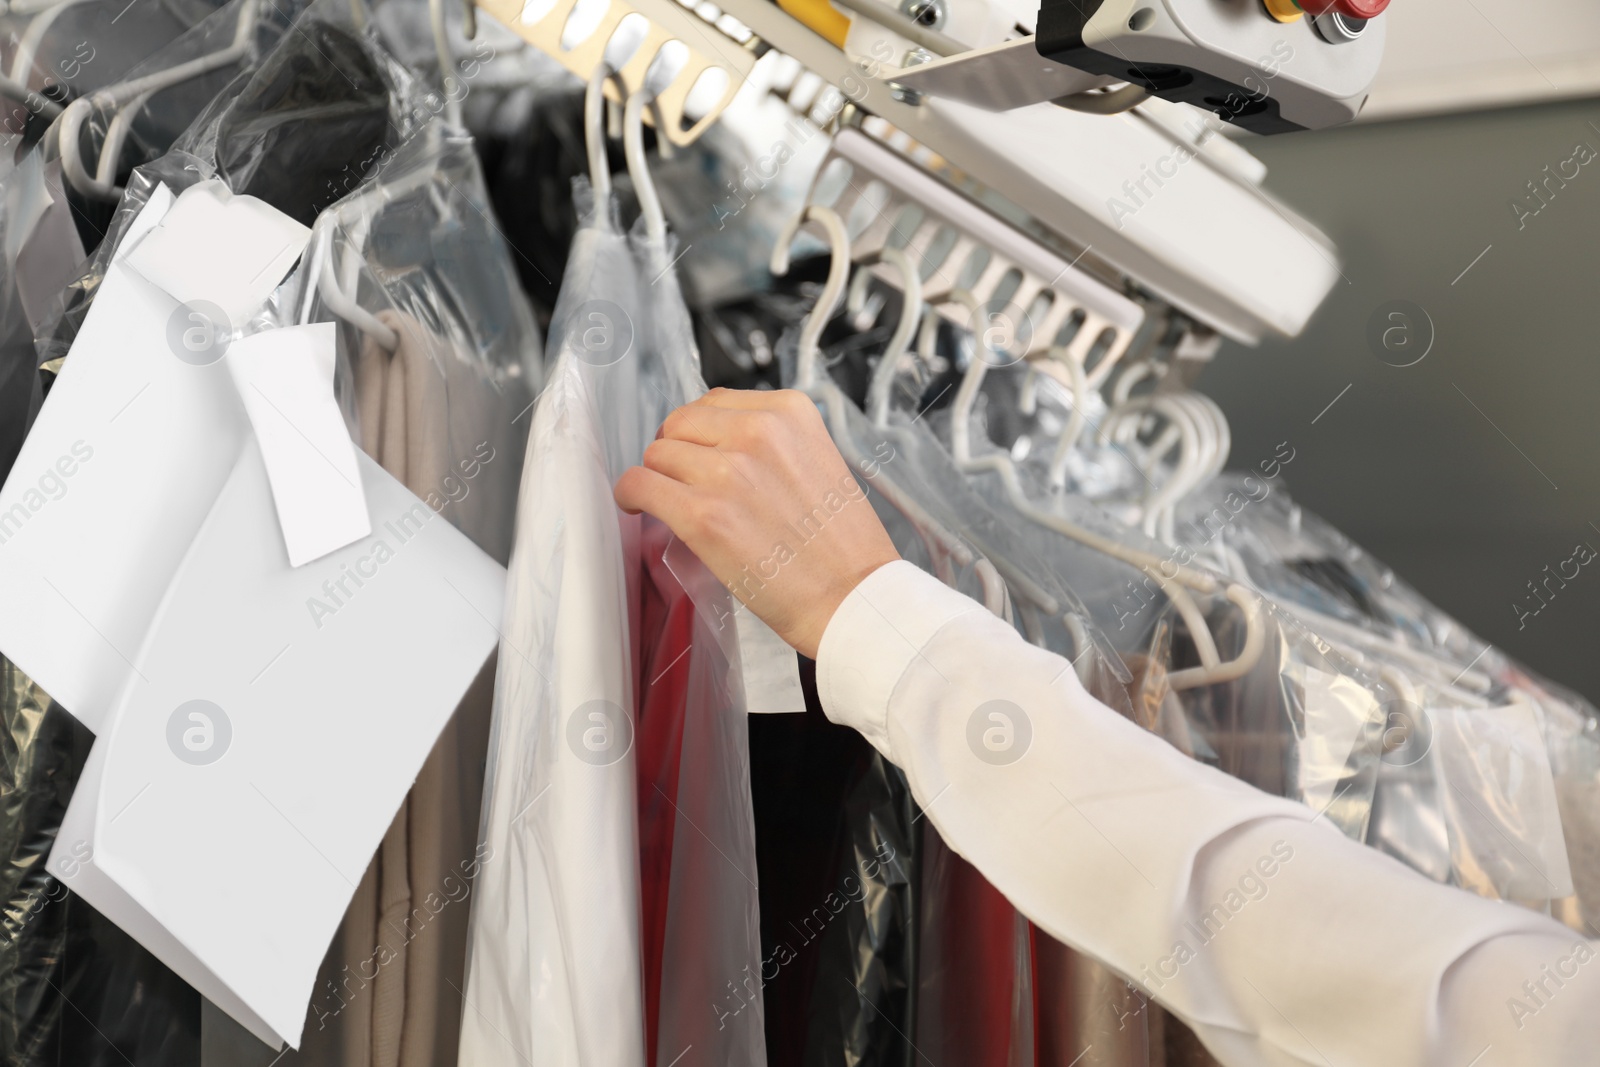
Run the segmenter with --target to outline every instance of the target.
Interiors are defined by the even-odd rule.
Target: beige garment
[[[417,777],[355,893],[324,966],[301,1054],[284,1062],[306,1067],[453,1067],[457,1059],[470,901],[493,693],[492,657],[469,689]],[[525,431],[513,422],[522,406],[491,388],[482,374],[409,317],[382,311],[378,315],[401,338],[397,352],[388,353],[367,337],[355,363],[356,404],[361,446],[388,471],[502,564],[508,558]]]

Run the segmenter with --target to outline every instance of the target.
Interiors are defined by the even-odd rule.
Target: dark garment
[[[312,226],[319,211],[356,189],[381,161],[397,137],[390,120],[391,83],[384,78],[379,59],[347,29],[307,18],[264,61],[261,68],[223,115],[217,130],[216,167],[234,192],[256,196],[305,225]]]
[[[911,974],[912,834],[909,794],[901,777],[856,731],[827,721],[816,692],[814,663],[802,657],[800,674],[807,707],[805,714],[750,716],[751,774],[756,826],[766,1031],[770,1067],[810,1067],[817,1064],[896,1065],[907,1062],[911,1016],[907,993]]]

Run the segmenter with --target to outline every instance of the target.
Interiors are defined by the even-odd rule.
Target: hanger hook
[[[787,273],[790,265],[791,245],[803,225],[809,222],[816,223],[825,231],[830,247],[830,266],[826,284],[813,309],[802,325],[798,345],[796,385],[802,389],[809,388],[817,379],[817,366],[822,332],[843,303],[849,279],[851,241],[843,219],[833,208],[815,204],[807,206],[791,218],[779,232],[770,263],[771,273],[781,276]]]
[[[609,202],[612,194],[612,184],[606,147],[605,106],[604,85],[608,78],[617,78],[619,86],[623,87],[620,75],[608,61],[601,58],[590,78],[585,97],[584,124],[590,179],[595,198],[597,215],[604,226],[610,218]]]
[[[460,83],[457,67],[448,36],[445,8],[445,0],[429,0],[429,11],[430,27],[440,74],[440,83],[444,101],[445,117],[450,124],[460,126],[462,122],[460,99],[455,95]]]
[[[650,242],[659,249],[665,246],[666,226],[660,199],[650,172],[643,142],[643,114],[646,106],[654,106],[656,95],[644,87],[627,96],[623,120],[623,138],[627,165]]]
[[[887,425],[893,380],[921,320],[924,307],[920,274],[907,255],[898,248],[884,248],[875,257],[895,270],[899,276],[903,302],[899,318],[869,385],[867,411],[874,425],[881,428]],[[860,269],[851,290],[852,306],[859,306],[870,272]]]
[[[84,196],[111,201],[120,200],[125,190],[114,183],[120,155],[138,110],[157,92],[234,63],[248,54],[253,43],[258,0],[247,0],[241,5],[231,42],[219,50],[185,61],[169,68],[105,86],[72,102],[57,116],[51,127],[66,181]],[[95,175],[90,175],[83,162],[79,140],[81,129],[92,108],[111,112],[105,143],[100,148]]]
[[[1086,405],[1091,390],[1082,363],[1077,360],[1063,346],[1051,346],[1047,357],[1065,366],[1071,378],[1072,410],[1058,441],[1048,469],[1048,485],[1052,491],[1061,491],[1065,487],[1071,454],[1078,444],[1087,425]]]
[[[980,327],[981,301],[968,289],[952,289],[941,304],[957,304],[968,309],[974,347],[969,364],[953,399],[951,412],[952,446],[961,450],[958,459],[970,457],[969,432],[971,413],[990,363],[982,349],[988,347],[987,332]]]

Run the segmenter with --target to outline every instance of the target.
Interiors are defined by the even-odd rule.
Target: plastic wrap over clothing
[[[587,220],[574,242],[551,334],[555,360],[535,412],[523,477],[497,680],[481,839],[499,860],[484,865],[474,897],[461,1060],[473,1064],[668,1065],[692,1045],[713,1063],[763,1063],[753,832],[736,640],[727,593],[660,528],[618,513],[610,493],[615,477],[637,461],[664,413],[700,392],[687,321],[674,285],[649,287],[640,270],[667,265],[657,249],[642,261],[604,214]],[[719,1018],[714,1009],[737,987],[748,992]]]
[[[852,1063],[891,1063],[917,1053],[942,1061],[1004,1065],[1034,1063],[1038,1056],[1077,1043],[1069,1061],[1094,1043],[1088,1061],[1110,1065],[1146,1063],[1146,1020],[1131,1010],[1103,1025],[1107,1006],[1133,998],[1123,982],[1034,929],[970,864],[950,850],[911,800],[903,774],[870,750],[852,758],[854,783],[841,797],[843,819],[837,827],[813,827],[819,854],[828,846],[844,859],[831,861],[841,883],[868,886],[861,899],[846,895],[818,950],[803,940],[798,954],[816,953],[810,986],[797,1004],[787,996],[774,1003],[773,1012],[808,1018],[804,1054],[806,1063],[829,1063],[842,1052]],[[1079,600],[973,489],[922,424],[897,414],[881,426],[848,405],[834,433],[850,440],[862,485],[903,557],[976,597],[1036,641],[1073,657],[1080,676],[1104,701],[1130,715],[1129,672]],[[782,897],[779,904],[815,925],[819,910]],[[792,939],[768,923],[768,953],[787,950]],[[804,728],[821,738],[829,729],[816,716]],[[788,859],[765,849],[768,864],[789,865]],[[788,341],[779,347],[780,362],[792,365]],[[779,794],[762,807],[769,811],[785,801]],[[1089,992],[1115,991],[1109,999]]]
[[[0,246],[3,250],[4,271],[0,276],[0,481],[9,472],[44,397],[34,336],[34,325],[46,319],[68,284],[78,275],[84,256],[63,187],[59,162],[45,163],[40,152],[30,151],[0,178]]]
[[[1591,814],[1600,795],[1600,715],[1587,701],[1534,675],[1450,618],[1326,522],[1294,503],[1286,491],[1254,476],[1228,475],[1207,486],[1181,512],[1177,532],[1199,559],[1266,592],[1284,607],[1279,621],[1315,632],[1362,660],[1365,671],[1378,677],[1385,744],[1377,767],[1374,806],[1366,841],[1433,879],[1546,912],[1582,931],[1600,916],[1600,824]],[[1593,547],[1581,543],[1546,581],[1560,583],[1597,556]],[[1527,610],[1542,609],[1531,597]]]
[[[200,1056],[200,998],[145,950],[45,873],[44,864],[93,738],[11,663],[0,660],[0,717],[4,723],[4,796],[0,836],[5,842],[6,934],[0,947],[0,1062],[26,1067],[67,1062],[95,1067],[133,1061],[158,1067],[192,1067]],[[82,321],[104,267],[145,195],[119,206],[115,224],[100,230],[109,211],[59,184],[59,164],[43,165],[32,152],[3,178],[7,258],[0,363],[0,476],[5,473],[51,379],[38,368],[65,355],[75,323]],[[213,50],[233,37],[244,0],[220,8],[190,7],[181,19],[165,7],[130,13],[115,40],[84,32],[77,19],[105,17],[91,5],[59,12],[36,54],[34,69],[60,72],[63,99],[128,76],[164,69]],[[152,97],[139,111],[125,153],[138,160],[160,153],[216,92],[279,37],[296,3],[255,13],[253,47],[240,62]],[[28,203],[49,213],[70,202],[78,224],[76,235],[50,231]],[[90,263],[80,264],[79,233],[99,242]],[[50,255],[47,271],[33,255],[33,239],[48,239],[60,247],[36,250]],[[85,140],[102,140],[105,122],[95,114],[85,125]],[[42,182],[51,202],[48,207],[23,185]],[[30,293],[19,290],[20,265],[27,267]],[[27,218],[40,227],[31,235],[16,226]]]
[[[1238,681],[1173,695],[1161,683],[1163,669],[1192,664],[1185,627],[1163,610],[1160,592],[1136,576],[1112,599],[1119,636],[1128,621],[1155,621],[1142,652],[1135,643],[1118,642],[1141,677],[1141,720],[1186,752],[1272,792],[1322,808],[1340,828],[1435,879],[1498,899],[1516,900],[1582,929],[1595,915],[1597,826],[1588,813],[1600,791],[1600,718],[1587,702],[1532,675],[1432,605],[1337,530],[1293,502],[1279,478],[1296,454],[1287,440],[1249,471],[1225,473],[1182,498],[1160,558],[1172,565],[1200,566],[1261,592],[1268,600],[1266,657]],[[1099,441],[1078,445],[1068,469],[1073,489],[1114,509],[1146,493],[1127,456]],[[1014,432],[1013,398],[996,395],[988,410],[991,435],[1017,453],[1029,454],[1031,476],[1040,477],[1038,439]],[[1598,553],[1582,542],[1516,610],[1522,623]],[[1217,633],[1237,647],[1238,618],[1224,611],[1209,618]],[[1034,421],[1048,444],[1047,403]],[[985,379],[1003,393],[1008,375]]]
[[[821,641],[818,687],[828,716],[856,728],[904,767],[928,818],[1044,928],[1127,976],[1194,1026],[1224,1063],[1285,1066],[1310,1062],[1421,1063],[1469,1062],[1488,1046],[1507,1049],[1513,1063],[1582,1063],[1598,1037],[1592,1007],[1596,945],[1549,918],[1431,883],[1378,852],[1339,833],[1307,805],[1276,798],[1200,764],[1098,704],[1076,682],[1063,659],[1030,646],[978,605],[901,560],[879,568],[837,609]],[[967,730],[974,710],[1001,700],[1026,711],[1032,730],[1028,757],[1000,767],[978,758]],[[1560,971],[1561,995],[1514,983],[1547,967]],[[887,621],[907,638],[891,658],[871,638]],[[1371,982],[1372,959],[1399,942],[1408,950],[1383,957],[1391,980]],[[1307,922],[1311,915],[1343,914],[1347,922]]]
[[[654,1022],[647,1031],[647,1058],[652,1067],[666,1067],[692,1047],[710,1063],[759,1067],[766,1062],[759,905],[747,714],[733,598],[721,582],[656,520],[644,516],[640,532],[640,578],[632,631],[640,673],[636,689],[641,740],[637,782],[642,856],[653,856],[668,871],[666,908],[659,908],[659,876],[655,906],[646,899],[647,938],[660,937],[660,973],[650,972],[651,941],[645,942],[647,1008]],[[631,239],[647,323],[640,336],[640,417],[644,440],[649,440],[672,409],[705,392],[691,320],[674,271],[675,243],[636,235]],[[644,607],[651,590],[682,613],[686,604],[694,610],[687,631],[655,626]],[[643,646],[657,634],[676,639],[658,640],[656,662],[676,644],[688,650],[658,670],[646,669]],[[656,686],[683,686],[681,698],[651,702]],[[665,747],[652,742],[664,735],[672,740]]]
[[[1327,809],[1328,820],[1348,836],[1363,840],[1370,818],[1382,745],[1382,703],[1392,695],[1381,679],[1270,601],[1260,606],[1264,650],[1246,674],[1229,681],[1176,690],[1167,682],[1172,672],[1200,665],[1197,641],[1155,572],[1204,568],[1184,546],[1165,545],[1126,526],[1083,498],[1024,480],[1036,506],[1098,536],[1139,551],[1157,562],[1147,571],[1099,551],[1018,512],[998,475],[983,469],[965,477],[971,489],[996,513],[1011,516],[1012,543],[1024,548],[1035,562],[1006,577],[1014,590],[1038,574],[1067,575],[1096,632],[1108,640],[1124,667],[1133,718],[1194,758],[1219,767],[1266,791]],[[1247,630],[1241,609],[1215,595],[1200,610],[1222,661],[1246,648]],[[981,405],[971,431],[975,453],[995,453]],[[935,411],[922,420],[948,440],[950,415]],[[1038,645],[1061,649],[1051,641],[1038,641],[1025,627],[1022,632]],[[1019,591],[1015,599],[1024,603],[1031,597]]]
[[[511,277],[509,251],[493,222],[470,139],[438,120],[424,90],[371,33],[354,28],[347,4],[323,2],[307,10],[254,74],[235,81],[181,137],[171,153],[135,172],[113,225],[119,228],[159,180],[179,189],[213,174],[305,222],[342,207],[341,222],[277,293],[264,315],[280,324],[338,318],[317,287],[318,270],[339,270],[341,285],[397,339],[392,350],[350,326],[342,332],[337,387],[354,436],[388,471],[497,560],[507,560],[531,398],[540,376],[540,342],[532,313]],[[286,1054],[283,1063],[431,1067],[453,1061],[458,1042],[465,955],[470,881],[481,865],[477,836],[492,683],[487,671],[469,691],[430,756],[358,891],[319,978],[301,1051]],[[234,1067],[274,1057],[224,1015],[207,1012],[204,1061]],[[53,343],[65,344],[82,315],[74,307]],[[100,273],[91,268],[79,289],[91,295]]]

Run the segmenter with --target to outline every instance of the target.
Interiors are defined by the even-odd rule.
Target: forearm
[[[1600,964],[1589,966],[1595,948],[1552,920],[1429,882],[1379,853],[1348,840],[1304,806],[1265,794],[1190,759],[1092,699],[1064,659],[1028,645],[1002,621],[903,562],[878,569],[846,599],[826,628],[818,658],[820,696],[831,718],[856,727],[906,772],[916,797],[941,835],[1050,935],[1109,964],[1184,1019],[1230,1064],[1414,1065],[1559,1064],[1589,1062],[1600,1047]]]

